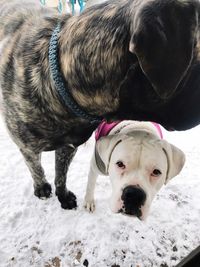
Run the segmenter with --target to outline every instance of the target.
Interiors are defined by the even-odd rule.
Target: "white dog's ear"
[[[108,169],[111,156],[114,149],[122,140],[124,136],[120,135],[108,135],[110,136],[103,137],[98,140],[96,144],[96,149],[99,155],[105,166],[105,171],[106,175],[108,173]]]
[[[183,167],[185,162],[185,154],[180,149],[164,140],[161,140],[161,144],[164,152],[165,153],[167,158],[168,166],[167,174],[165,184],[168,183],[169,180],[179,174]]]

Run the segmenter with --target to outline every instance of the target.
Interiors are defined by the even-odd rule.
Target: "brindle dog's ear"
[[[172,96],[188,69],[190,65],[193,55],[193,49],[197,36],[197,25],[198,23],[197,10],[200,4],[190,0],[180,1],[153,1],[143,7],[136,17],[132,30],[133,34],[130,41],[129,50],[137,56],[140,66],[144,73],[151,83],[157,93],[162,99],[166,99]]]

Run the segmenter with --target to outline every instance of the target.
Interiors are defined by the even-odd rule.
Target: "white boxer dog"
[[[173,145],[162,139],[162,131],[158,124],[150,122],[126,121],[122,121],[109,124],[105,122],[101,123],[96,132],[96,141],[95,150],[91,162],[89,173],[84,205],[88,211],[93,212],[95,208],[94,193],[95,186],[98,175],[109,175],[112,187],[112,192],[110,204],[112,212],[121,212],[128,215],[136,216],[143,221],[147,216],[152,202],[156,194],[164,184],[177,175],[181,170],[185,161],[184,153],[179,149]]]

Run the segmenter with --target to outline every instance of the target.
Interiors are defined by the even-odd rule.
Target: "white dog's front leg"
[[[95,208],[94,193],[96,182],[98,175],[96,171],[94,171],[93,166],[90,166],[90,169],[88,177],[88,181],[86,191],[84,202],[84,208],[90,212],[94,212]]]

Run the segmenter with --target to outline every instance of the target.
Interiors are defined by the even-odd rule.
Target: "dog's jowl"
[[[53,9],[48,9],[39,5],[39,1],[31,0],[0,0],[0,83],[2,92],[3,108],[3,113],[7,127],[12,138],[22,153],[33,178],[35,195],[39,197],[49,197],[51,193],[51,186],[46,180],[44,171],[41,165],[41,155],[42,151],[55,150],[56,158],[55,179],[56,193],[63,208],[70,209],[76,207],[76,196],[66,188],[66,177],[69,165],[76,151],[77,147],[88,139],[102,118],[109,120],[122,119],[132,119],[156,121],[171,129],[184,129],[192,127],[200,121],[200,113],[199,104],[200,100],[199,79],[199,57],[198,22],[200,5],[198,1],[192,0],[181,1],[177,0],[154,0],[150,1],[140,0],[111,1],[86,9],[80,16],[60,15]],[[144,194],[141,201],[146,201]],[[128,197],[124,196],[125,202]]]

